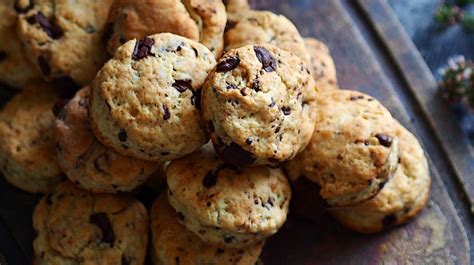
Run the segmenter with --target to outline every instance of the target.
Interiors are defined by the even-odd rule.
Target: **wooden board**
[[[262,254],[262,258],[265,264],[394,264],[470,264],[470,249],[466,232],[440,177],[434,162],[430,160],[432,180],[432,194],[427,208],[413,222],[380,234],[370,235],[363,235],[346,230],[330,218],[314,197],[317,189],[314,185],[303,180],[295,184],[295,192],[289,219],[282,230],[268,241]],[[410,118],[414,113],[409,113],[398,97],[393,81],[386,76],[377,59],[351,17],[347,2],[328,0],[261,0],[253,1],[256,8],[272,10],[286,15],[294,22],[304,36],[313,36],[327,43],[330,48],[336,63],[341,87],[356,89],[372,95],[381,100],[403,124],[416,133]],[[21,192],[8,185],[1,178],[0,186],[0,251],[3,251],[10,265],[22,264],[26,259],[31,265],[32,251],[31,245],[33,234],[31,223],[31,214],[38,197]],[[15,242],[8,244],[9,248],[4,247],[8,237],[13,237]],[[3,236],[2,231],[10,231],[9,235]],[[22,257],[17,257],[18,253],[22,253]]]

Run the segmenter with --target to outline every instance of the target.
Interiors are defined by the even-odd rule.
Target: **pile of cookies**
[[[303,39],[294,25],[284,16],[265,11],[251,10],[246,0],[87,0],[77,1],[55,0],[4,0],[0,4],[0,49],[0,82],[20,90],[4,107],[0,114],[0,166],[5,179],[14,186],[28,192],[45,194],[33,213],[35,264],[143,264],[148,253],[154,264],[255,264],[267,238],[276,233],[286,221],[291,197],[291,183],[302,176],[316,183],[330,213],[343,225],[361,232],[376,232],[409,220],[423,208],[428,198],[430,182],[427,162],[418,140],[392,117],[388,110],[375,99],[360,92],[338,89],[335,66],[328,48],[321,42],[311,38]],[[157,191],[156,200],[148,210],[136,197],[145,185]]]

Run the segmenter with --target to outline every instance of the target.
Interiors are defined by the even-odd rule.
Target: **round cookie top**
[[[19,188],[26,191],[36,193],[45,193],[51,190],[62,178],[62,174],[56,156],[54,144],[54,123],[55,119],[52,110],[53,106],[57,100],[55,92],[50,85],[42,83],[37,83],[31,85],[8,102],[0,113],[0,158],[1,170],[7,181]]]
[[[100,1],[92,0],[71,1],[65,0],[24,0],[17,2],[22,11],[19,15],[18,30],[21,39],[26,48],[27,56],[47,80],[58,80],[77,87],[89,84],[108,56],[102,40],[103,30],[109,10],[113,0],[104,0]]]
[[[223,49],[223,35],[227,17],[224,5],[221,0],[187,0],[183,1],[177,0],[117,0],[114,5],[109,15],[108,22],[110,26],[110,37],[107,47],[109,52],[113,54],[118,47],[128,40],[135,38],[140,39],[152,34],[168,32],[188,38],[195,41],[199,41],[212,51],[216,57],[219,57]]]
[[[37,206],[33,214],[33,227],[37,234],[33,244],[35,255],[35,264],[49,264],[53,265],[74,264],[98,264],[111,265],[122,264],[139,265],[144,264],[148,241],[148,213],[140,202],[132,198],[101,194],[93,194],[75,187],[70,182],[64,182],[58,186],[55,192],[44,197]]]
[[[416,137],[400,124],[398,124],[394,134],[399,139],[400,157],[398,168],[394,176],[382,189],[374,198],[357,205],[330,209],[330,211],[334,217],[346,226],[359,232],[368,233],[378,232],[389,227],[403,223],[414,217],[418,213],[422,210],[428,200],[430,187],[430,180],[428,164],[422,148]]]
[[[337,85],[336,68],[333,59],[330,54],[329,48],[325,44],[320,41],[313,38],[305,38],[304,40],[306,48],[309,53],[311,57],[311,64],[310,64],[312,76],[315,81],[316,87],[319,91],[325,91],[330,90],[337,89]]]
[[[333,90],[318,94],[317,101],[316,119],[314,133],[308,147],[293,160],[287,163],[287,170],[292,180],[302,175],[307,177],[321,186],[321,195],[332,206],[339,206],[357,203],[368,199],[378,193],[384,183],[390,179],[397,167],[398,155],[398,143],[397,138],[394,134],[395,124],[391,114],[374,98],[359,92],[347,90]]]
[[[152,207],[150,215],[151,220],[152,246],[152,257],[154,264],[173,265],[178,263],[181,264],[228,264],[241,265],[256,264],[264,244],[265,243],[261,242],[243,249],[238,249],[215,247],[204,242],[197,236],[193,233],[187,230],[185,226],[181,225],[173,208],[169,205],[165,194],[162,194],[155,202]]]
[[[71,181],[76,183],[86,189],[95,192],[106,192],[111,193],[131,191],[145,182],[159,167],[157,163],[124,156],[106,147],[97,141],[90,126],[90,121],[88,115],[88,107],[90,87],[85,87],[79,91],[71,101],[67,104],[59,115],[56,121],[56,147],[58,154],[58,159],[62,168]]]
[[[17,35],[16,28],[17,15],[15,11],[15,1],[11,0],[4,0],[0,2],[0,40],[7,40],[0,42],[0,82],[16,88],[22,88],[26,86],[29,81],[41,78],[35,67],[31,64],[25,55],[25,52]]]
[[[241,13],[238,20],[229,22],[224,36],[225,42],[225,49],[228,50],[252,44],[271,44],[285,50],[293,53],[299,57],[309,66],[311,61],[310,56],[306,48],[303,40],[294,24],[283,15],[278,15],[268,11],[260,11],[250,10],[247,12]]]
[[[170,203],[178,213],[179,219],[188,229],[196,234],[203,240],[211,244],[226,247],[240,248],[254,244],[277,232],[286,220],[291,194],[291,190],[285,175],[279,167],[274,169],[263,166],[239,169],[222,162],[215,153],[211,145],[207,144],[198,151],[188,156],[172,162],[167,169],[168,195]]]
[[[157,161],[165,161],[175,159],[190,153],[197,149],[208,140],[201,124],[200,97],[201,86],[208,74],[216,64],[213,54],[203,45],[180,36],[167,33],[161,33],[138,40],[131,40],[119,48],[112,59],[104,65],[94,81],[90,107],[90,114],[94,131],[100,141],[124,155],[128,155],[143,159]]]
[[[311,138],[314,126],[315,97],[314,82],[309,71],[299,58],[290,53],[268,44],[250,45],[229,51],[222,57],[204,85],[202,95],[203,119],[217,151],[225,162],[239,166],[258,165],[276,165],[280,162],[291,159],[305,147]]]

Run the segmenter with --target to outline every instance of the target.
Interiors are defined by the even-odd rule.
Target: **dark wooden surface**
[[[380,99],[404,125],[420,137],[429,156],[432,176],[432,192],[428,206],[414,222],[376,235],[363,235],[349,231],[335,223],[319,205],[313,194],[318,190],[310,183],[302,181],[295,185],[294,198],[288,222],[278,234],[268,240],[262,256],[265,264],[457,264],[469,264],[471,258],[469,244],[472,237],[473,224],[465,203],[459,195],[460,189],[453,181],[456,177],[436,139],[432,134],[425,116],[408,92],[407,83],[400,83],[400,73],[380,41],[375,38],[376,32],[372,30],[362,11],[353,1],[315,0],[258,0],[254,6],[261,9],[268,9],[287,15],[297,26],[303,35],[316,37],[328,44],[335,60],[341,86],[366,92]],[[8,185],[0,179],[0,250],[6,254],[10,264],[23,264],[23,259],[16,256],[21,252],[27,260],[31,260],[31,243],[33,235],[31,227],[31,214],[38,197],[20,192]],[[14,242],[5,246],[4,242],[8,240],[7,236],[15,238]],[[2,231],[10,231],[4,237]]]

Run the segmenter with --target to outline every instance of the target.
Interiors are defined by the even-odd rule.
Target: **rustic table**
[[[471,144],[457,127],[456,118],[436,95],[436,82],[430,70],[436,70],[450,53],[437,46],[434,48],[428,45],[448,45],[449,37],[433,38],[430,32],[425,30],[430,27],[430,23],[414,23],[414,14],[433,12],[434,1],[386,0],[360,0],[356,1],[320,0],[253,0],[254,8],[271,10],[288,16],[297,26],[303,35],[315,37],[327,43],[335,60],[340,86],[365,92],[381,100],[391,111],[396,118],[419,137],[424,146],[430,162],[432,181],[431,197],[427,207],[415,220],[406,225],[373,235],[364,235],[348,231],[333,221],[314,199],[316,188],[310,183],[303,181],[296,183],[292,210],[287,223],[279,233],[268,241],[262,255],[262,260],[268,264],[469,264],[473,258],[469,243],[473,243],[474,226],[473,217],[470,210],[474,192],[474,159]],[[11,187],[0,177],[0,253],[0,264],[31,264],[33,232],[31,226],[31,213],[39,197],[21,192]],[[7,90],[1,90],[1,99],[7,99],[11,93]],[[143,199],[148,205],[155,195],[145,194]],[[471,57],[474,44],[470,42],[465,48]],[[444,51],[435,56],[437,48]],[[424,63],[423,58],[428,61],[429,67]],[[418,53],[417,46],[422,53]]]

